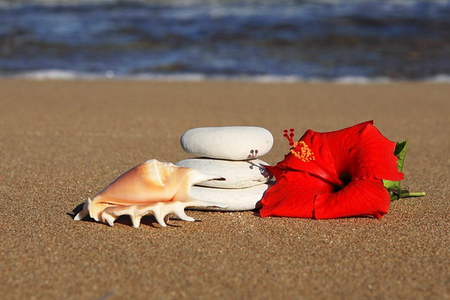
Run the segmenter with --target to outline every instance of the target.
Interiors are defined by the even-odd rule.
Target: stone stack
[[[195,169],[205,174],[215,175],[223,179],[204,182],[191,188],[191,194],[193,198],[219,203],[227,208],[219,208],[209,207],[205,209],[233,211],[250,210],[255,209],[256,204],[260,200],[270,184],[271,174],[263,167],[269,164],[257,158],[269,153],[273,145],[273,135],[267,130],[260,127],[238,126],[228,126],[224,127],[206,127],[190,129],[182,135],[180,142],[184,151],[197,157],[183,160],[176,163],[176,165]]]

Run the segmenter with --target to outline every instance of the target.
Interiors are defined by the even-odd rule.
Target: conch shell
[[[165,227],[169,214],[173,213],[181,219],[187,221],[196,221],[191,217],[187,216],[183,209],[189,206],[210,206],[223,207],[223,205],[213,202],[194,199],[190,195],[190,190],[193,185],[204,181],[221,179],[217,176],[203,174],[193,169],[176,166],[171,163],[162,162],[153,159],[138,165],[121,175],[101,191],[91,200],[90,198],[84,203],[82,211],[75,216],[74,220],[81,220],[88,215],[97,221],[103,222],[113,226],[116,219],[122,215],[129,215],[134,227],[139,227],[141,218],[146,215],[153,215],[161,226]]]

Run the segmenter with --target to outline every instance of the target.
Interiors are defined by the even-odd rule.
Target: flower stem
[[[406,192],[402,193],[401,194],[401,198],[412,197],[421,197],[426,195],[426,193],[424,192],[417,192],[411,193],[407,191]]]

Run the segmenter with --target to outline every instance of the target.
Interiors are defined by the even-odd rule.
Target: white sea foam
[[[388,83],[393,81],[387,77],[374,77],[372,78],[360,76],[342,76],[344,77],[339,77],[333,80],[332,81],[336,83],[343,84],[360,84],[379,83]]]
[[[85,73],[73,71],[61,70],[45,70],[41,71],[33,71],[12,76],[6,76],[0,77],[0,79],[9,78],[33,80],[125,80],[148,81],[188,82],[217,81],[238,81],[264,83],[296,83],[300,82],[315,83],[319,83],[326,82],[340,84],[385,84],[400,81],[384,77],[346,76],[328,79],[320,78],[307,78],[295,75],[263,75],[247,76],[206,75],[198,73],[184,74],[161,74],[145,73],[128,76],[117,75],[108,70],[103,73]],[[418,82],[441,83],[450,83],[450,74],[441,74],[426,78]],[[402,79],[401,81],[408,81]]]
[[[425,81],[429,82],[440,83],[450,83],[450,75],[448,74],[440,74],[426,79]]]
[[[67,80],[81,78],[85,77],[81,74],[77,73],[73,71],[57,70],[45,70],[43,71],[32,71],[16,75],[10,76],[13,78],[19,78],[37,80]]]

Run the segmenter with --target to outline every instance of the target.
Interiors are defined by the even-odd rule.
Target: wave
[[[237,81],[263,83],[325,83],[348,84],[384,84],[407,81],[412,82],[442,83],[446,84],[450,83],[450,74],[442,74],[413,81],[409,80],[398,80],[385,77],[344,76],[330,79],[318,78],[309,78],[293,75],[267,75],[245,76],[206,75],[197,73],[185,74],[159,74],[145,73],[134,75],[115,75],[111,70],[104,73],[90,73],[62,70],[44,70],[42,71],[34,71],[6,77],[0,77],[0,79],[10,78],[11,79],[21,79],[41,81],[50,80],[122,80],[145,81],[187,82],[222,81]]]
[[[68,4],[73,5],[91,3],[97,4],[100,3],[128,3],[157,4],[178,5],[182,6],[200,4],[207,4],[209,5],[214,4],[218,5],[223,4],[249,3],[250,4],[284,4],[282,5],[290,4],[294,5],[299,3],[304,4],[312,3],[317,4],[339,4],[349,2],[345,0],[270,0],[0,0],[0,4],[7,5],[30,4],[44,4],[53,5]],[[376,0],[380,3],[387,3],[399,5],[408,5],[420,2],[424,2],[424,0]],[[426,0],[426,2],[439,3],[448,3],[448,0]],[[352,0],[353,3],[367,3],[367,0]]]
[[[9,26],[0,26],[0,77],[30,77],[35,79],[90,78],[126,78],[148,80],[242,80],[264,82],[306,82],[323,81],[343,83],[383,82],[393,80],[447,82],[446,74],[450,74],[450,22],[450,0],[427,1],[423,0],[246,0],[240,1],[216,0],[206,1],[194,0],[90,1],[78,0],[32,0],[4,1],[0,0],[0,4],[9,3],[10,7],[0,7],[0,19]]]

